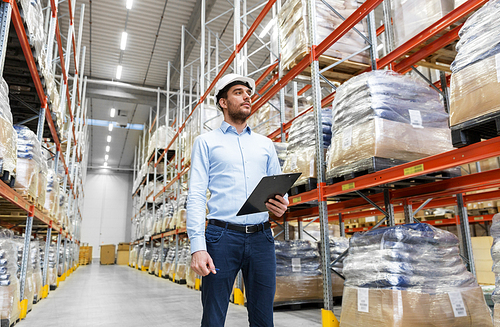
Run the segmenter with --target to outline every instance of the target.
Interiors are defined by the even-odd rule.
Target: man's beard
[[[228,111],[228,115],[231,119],[233,121],[236,123],[241,124],[245,123],[245,122],[250,115],[250,113],[247,113],[241,110],[230,110],[229,107],[236,107],[231,104],[230,103],[227,109]]]

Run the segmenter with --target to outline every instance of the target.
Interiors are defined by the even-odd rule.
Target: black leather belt
[[[232,230],[238,231],[244,233],[253,233],[264,230],[268,229],[272,226],[268,220],[264,223],[253,225],[240,225],[228,223],[223,221],[214,219],[209,219],[208,223],[219,227],[226,228]]]

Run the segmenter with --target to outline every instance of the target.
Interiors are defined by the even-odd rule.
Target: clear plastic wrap
[[[333,106],[332,142],[327,154],[327,174],[338,176],[354,171],[361,171],[369,168],[362,165],[363,161],[374,157],[386,158],[395,160],[410,161],[447,151],[452,149],[451,138],[447,124],[448,116],[445,112],[437,92],[421,81],[407,76],[397,74],[391,71],[375,71],[354,77],[337,89],[337,94]]]
[[[163,125],[157,128],[159,129],[153,128],[154,130],[149,140],[148,147],[148,154],[147,158],[154,154],[154,149],[158,149],[162,150],[166,148],[172,139],[175,135],[175,131],[169,126]],[[175,150],[175,141],[170,148],[170,150]]]
[[[393,9],[394,35],[396,48],[398,47],[416,35],[436,22],[454,9],[454,0],[393,0],[392,3]]]
[[[13,233],[9,230],[0,230],[0,319],[8,319],[13,322],[19,318],[20,310],[19,304],[20,296],[19,281],[17,275],[17,249],[13,240]]]
[[[160,248],[158,247],[154,247],[152,251],[151,261],[149,265],[148,271],[150,274],[154,274],[159,258],[160,252],[159,254]]]
[[[42,158],[40,164],[40,169],[38,175],[37,196],[37,203],[42,207],[44,207],[46,200],[47,189],[48,169],[46,162],[44,158]]]
[[[275,147],[280,166],[283,172],[283,169],[284,165],[287,158],[287,153],[288,143],[286,142],[273,142],[273,144]]]
[[[164,231],[169,230],[170,222],[172,221],[174,213],[174,206],[172,202],[171,201],[167,201],[169,202],[166,202],[163,210],[164,214],[162,222],[162,228],[161,226],[162,231]]]
[[[276,291],[274,300],[275,304],[288,304],[314,301],[322,301],[323,297],[323,292],[320,255],[318,249],[317,244],[309,241],[295,240],[290,241],[275,241],[276,257]]]
[[[60,185],[56,174],[53,169],[49,168],[47,172],[46,196],[45,199],[44,208],[53,218],[56,213],[57,199],[59,195],[59,191]]]
[[[450,104],[450,125],[454,126],[467,121],[492,113],[500,111],[500,94],[498,91],[500,87],[500,54],[498,55],[489,57],[473,64],[457,72],[452,74],[451,81]]]
[[[28,311],[31,310],[33,303],[35,291],[35,287],[34,283],[33,274],[34,270],[33,269],[31,254],[31,249],[27,251],[28,257],[28,263],[26,271],[26,279],[24,293],[24,299],[28,299]],[[24,237],[18,237],[14,236],[13,240],[16,251],[17,257],[17,275],[18,279],[20,278],[22,261],[22,257],[24,246]]]
[[[454,61],[451,66],[452,73],[456,73],[473,64],[496,54],[500,53],[500,26],[498,23],[498,18],[500,14],[500,0],[491,0],[469,17],[459,32],[460,39],[456,46],[457,54]]]
[[[13,126],[17,133],[17,163],[15,188],[18,192],[26,196],[30,195],[34,199],[36,198],[38,189],[38,179],[42,162],[41,145],[36,136],[30,129],[24,126],[17,125]]]
[[[500,214],[495,214],[492,219],[492,223],[490,231],[491,235],[493,238],[493,244],[491,248],[491,255],[493,262],[492,270],[495,274],[495,289],[491,297],[492,301],[496,304],[500,304]]]
[[[288,154],[283,166],[283,173],[294,173],[301,172],[302,174],[294,185],[299,185],[307,181],[308,178],[316,178],[315,151],[315,125],[314,113],[310,112],[298,118],[293,122],[289,132],[288,145],[287,150]],[[332,113],[330,109],[323,109],[322,114],[323,148],[327,148],[330,144],[331,140],[332,118]]]
[[[344,260],[343,272],[346,279],[342,307],[347,309],[342,312],[341,320],[345,326],[375,325],[388,326],[491,326],[491,318],[481,290],[472,274],[467,271],[459,255],[459,240],[454,234],[425,224],[407,224],[393,227],[381,228],[362,233],[355,233],[350,240],[348,256]],[[457,307],[451,309],[455,300],[464,302],[465,310],[462,317],[456,313]],[[378,324],[383,315],[385,319],[383,324]]]
[[[179,256],[176,273],[176,281],[185,281],[187,276],[187,268],[190,264],[191,260],[190,246],[187,242],[180,250]]]
[[[33,274],[34,296],[34,303],[41,299],[43,285],[42,280],[42,271],[40,261],[40,247],[38,241],[35,240],[30,242],[31,254],[31,262],[33,269]]]
[[[42,9],[41,0],[21,0],[20,2],[23,13],[24,22],[26,23],[27,27],[27,35],[29,39],[30,44],[35,48],[35,56],[39,56],[43,49],[44,41],[45,37],[44,28],[44,19]]]
[[[3,78],[4,77],[0,77],[0,117],[1,117],[7,120],[12,127],[13,122],[11,110],[10,106],[9,95],[9,86]]]
[[[2,165],[1,170],[8,171],[15,176],[16,169],[17,165],[17,134],[12,125],[7,119],[0,114],[0,160]]]
[[[280,49],[273,49],[276,54],[280,53],[283,67],[286,69],[290,69],[309,52],[309,38],[308,25],[307,4],[307,0],[294,0],[285,2],[279,13],[277,22],[280,41]],[[316,0],[316,32],[317,38],[317,45],[333,32],[344,21],[321,1]],[[359,34],[351,30],[326,51],[324,55],[336,58],[342,59],[360,50],[366,46],[365,41]],[[353,1],[328,0],[327,3],[341,14],[345,19],[353,13],[358,5]],[[353,61],[368,63],[369,59],[368,51],[365,51],[349,59]],[[361,33],[366,34],[365,20],[355,26]],[[271,44],[277,45],[276,38],[277,34],[274,31],[271,37]]]

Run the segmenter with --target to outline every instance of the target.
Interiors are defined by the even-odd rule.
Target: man
[[[194,143],[192,153],[189,192],[187,208],[187,229],[191,244],[192,259],[191,266],[196,273],[203,276],[202,291],[203,316],[201,326],[214,327],[224,326],[230,296],[236,275],[241,268],[246,292],[248,316],[250,326],[273,326],[273,304],[276,280],[276,265],[274,243],[267,212],[236,217],[237,212],[247,199],[262,177],[281,173],[278,158],[272,142],[268,138],[251,131],[246,123],[251,111],[251,98],[255,89],[255,83],[253,79],[234,74],[228,74],[218,81],[215,87],[216,106],[223,112],[224,118],[220,128],[197,137]],[[288,199],[278,196],[266,203],[267,209],[280,218],[288,207]],[[208,203],[209,212],[208,217],[209,223],[205,232],[206,194],[207,187],[212,195]]]

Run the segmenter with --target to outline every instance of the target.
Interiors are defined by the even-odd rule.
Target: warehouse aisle
[[[189,289],[184,285],[179,285],[124,266],[102,266],[98,264],[79,267],[66,281],[61,283],[59,289],[50,293],[47,299],[35,305],[31,313],[16,326],[21,327],[35,326],[39,327],[52,326],[91,327],[102,326],[110,327],[161,326],[199,326],[201,314],[200,293]],[[293,311],[276,311],[275,316],[275,327],[321,326],[321,314],[319,308]],[[235,327],[248,326],[246,315],[246,308],[230,304],[226,326]]]

